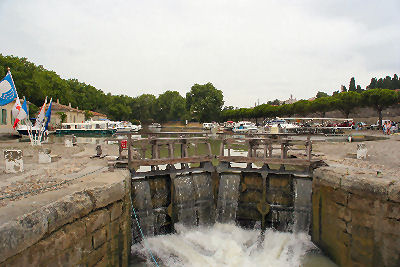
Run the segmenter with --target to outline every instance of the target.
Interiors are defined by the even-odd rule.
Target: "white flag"
[[[22,105],[21,105],[19,97],[17,95],[16,101],[12,109],[12,115],[14,119],[16,119],[22,107]]]

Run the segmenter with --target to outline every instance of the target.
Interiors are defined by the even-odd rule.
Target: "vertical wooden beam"
[[[130,170],[131,166],[131,159],[132,161],[131,156],[132,156],[131,153],[131,135],[133,134],[129,133],[128,134],[127,138],[128,137],[127,143],[128,149],[128,167]]]

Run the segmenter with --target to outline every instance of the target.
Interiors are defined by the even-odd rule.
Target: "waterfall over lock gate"
[[[239,196],[240,174],[233,173],[231,174],[226,174],[222,173],[220,179],[218,196],[217,209],[217,221],[223,223],[228,223],[235,222]]]

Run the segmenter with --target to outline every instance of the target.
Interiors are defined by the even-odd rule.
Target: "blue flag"
[[[0,106],[3,106],[13,101],[17,96],[17,95],[14,83],[11,76],[11,72],[9,71],[5,77],[0,81]]]
[[[51,100],[48,108],[45,114],[45,116],[47,119],[45,123],[45,130],[49,129],[48,128],[48,125],[50,121],[51,117],[51,116],[52,100]]]

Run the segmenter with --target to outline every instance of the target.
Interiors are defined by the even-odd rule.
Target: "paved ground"
[[[33,147],[27,142],[20,142],[17,140],[0,141],[0,150],[9,149],[19,149],[23,150],[24,172],[15,174],[5,174],[5,163],[3,155],[0,161],[0,207],[4,206],[11,201],[18,200],[33,195],[68,187],[92,173],[106,169],[107,165],[107,160],[98,158],[89,158],[96,154],[96,144],[79,144],[71,148],[65,147],[63,143],[55,143],[45,144],[41,147]],[[46,164],[38,164],[38,151],[41,149],[51,149],[51,155],[59,156],[58,160],[54,162]],[[114,155],[118,155],[118,145],[108,145],[102,144],[103,154]]]
[[[368,150],[367,159],[363,160],[356,159],[357,147],[358,142],[326,142],[313,145],[313,151],[322,154],[321,158],[325,160],[330,166],[347,167],[349,171],[353,171],[359,174],[368,173],[373,173],[377,175],[377,177],[385,176],[389,176],[400,179],[400,135],[384,136],[377,131],[368,131],[364,132],[353,132],[353,134],[361,134],[372,135],[389,138],[385,140],[373,141],[364,141],[365,144]]]

